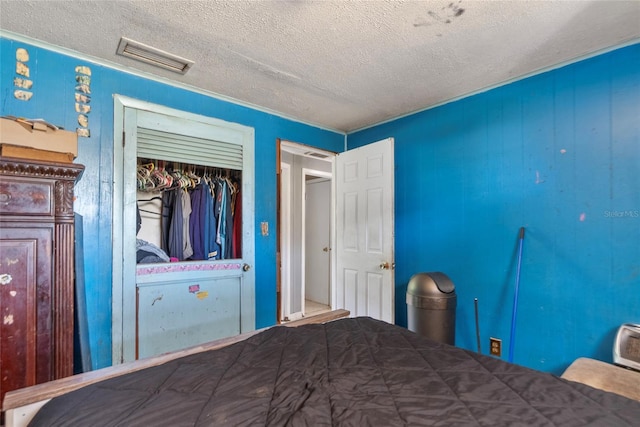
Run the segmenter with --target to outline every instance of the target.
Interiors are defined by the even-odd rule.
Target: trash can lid
[[[455,292],[455,287],[452,281],[444,274],[440,272],[432,272],[428,273],[417,273],[411,278],[406,293],[419,296],[431,296],[445,294],[451,294]]]

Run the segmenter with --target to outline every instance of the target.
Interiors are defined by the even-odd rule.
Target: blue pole
[[[525,231],[524,227],[521,227],[519,234],[519,245],[517,263],[516,278],[513,307],[511,327],[511,333],[509,349],[509,355],[508,362],[513,363],[514,348],[515,340],[515,333],[517,312],[517,308],[519,288],[521,265],[523,248],[523,244]]]
[[[475,310],[475,317],[476,329],[477,347],[477,351],[480,355],[481,353],[481,342],[479,326],[478,304],[478,298],[474,298]]]

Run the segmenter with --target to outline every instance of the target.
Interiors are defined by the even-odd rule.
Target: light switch
[[[268,236],[269,234],[269,227],[268,222],[261,222],[261,232],[262,236]]]

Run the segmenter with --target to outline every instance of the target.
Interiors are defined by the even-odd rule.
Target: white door
[[[335,288],[332,307],[348,309],[352,316],[368,316],[394,324],[394,182],[393,137],[384,140],[342,153],[338,154],[336,165],[336,265]]]
[[[331,182],[330,178],[321,178],[306,181],[305,224],[305,300],[309,300],[329,306],[330,264],[330,244],[331,228],[330,224],[331,216]]]

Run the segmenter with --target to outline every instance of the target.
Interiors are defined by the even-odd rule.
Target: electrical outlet
[[[502,343],[501,339],[490,337],[490,354],[494,356],[501,357],[501,347]]]

